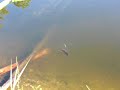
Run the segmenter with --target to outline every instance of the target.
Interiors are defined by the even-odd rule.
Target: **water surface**
[[[34,85],[40,84],[43,89],[47,88],[47,90],[87,90],[86,85],[87,85],[93,90],[119,90],[120,88],[119,84],[120,80],[119,75],[120,77],[120,54],[120,35],[119,37],[120,31],[120,12],[119,7],[120,1],[116,0],[76,0],[72,1],[68,0],[38,0],[36,1],[31,1],[29,6],[24,9],[19,8],[11,4],[7,7],[9,14],[4,17],[4,20],[1,20],[1,23],[3,26],[0,31],[0,53],[2,66],[9,63],[11,56],[13,59],[16,55],[21,59],[29,55],[38,43],[43,39],[44,39],[48,32],[53,32],[50,35],[48,40],[43,47],[47,47],[51,49],[51,53],[41,60],[36,61],[31,63],[28,67],[23,76],[23,82],[27,83],[31,83]],[[67,46],[68,51],[70,56],[66,56],[62,53],[58,51],[63,48],[64,48],[64,42]],[[36,81],[38,80],[38,83],[28,80],[32,78]]]

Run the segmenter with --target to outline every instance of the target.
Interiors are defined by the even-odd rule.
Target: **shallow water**
[[[72,1],[68,0],[39,0],[35,1],[32,1],[28,7],[24,9],[19,8],[11,4],[7,7],[9,14],[4,16],[4,20],[1,20],[0,23],[3,25],[0,31],[0,55],[1,67],[9,63],[11,58],[15,58],[17,55],[19,59],[23,59],[27,57],[33,50],[40,41],[48,36],[48,39],[42,48],[50,48],[51,51],[50,54],[40,60],[34,61],[31,62],[23,75],[23,77],[21,80],[22,83],[28,83],[34,86],[36,86],[40,84],[43,90],[87,90],[86,84],[93,90],[119,90],[120,88],[119,84],[120,80],[119,75],[120,77],[120,54],[120,35],[119,37],[120,31],[119,32],[120,24],[120,14],[119,7],[120,1],[116,0],[76,0]],[[60,50],[64,48],[64,43],[66,44],[69,55],[65,56]],[[24,86],[25,90],[29,87]],[[30,86],[28,90],[32,89]]]

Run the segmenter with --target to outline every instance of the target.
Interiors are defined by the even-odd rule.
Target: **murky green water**
[[[2,27],[0,31],[0,55],[1,67],[9,63],[11,57],[13,58],[17,56],[22,59],[28,56],[40,41],[48,35],[48,39],[42,48],[50,48],[51,50],[50,54],[40,60],[34,61],[31,62],[23,75],[21,82],[28,83],[32,85],[36,85],[36,86],[40,84],[43,90],[88,90],[86,86],[87,84],[91,90],[120,90],[119,82],[120,82],[120,51],[120,20],[120,14],[119,7],[120,1],[116,0],[76,0],[72,1],[68,0],[36,0],[37,1],[32,1],[28,7],[24,9],[19,8],[11,4],[7,7],[9,14],[4,16],[4,20],[0,20]],[[65,56],[60,50],[64,48],[64,43],[66,44],[69,55]],[[31,89],[33,87],[27,87],[24,85],[25,90]]]

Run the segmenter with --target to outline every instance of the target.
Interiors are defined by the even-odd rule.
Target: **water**
[[[119,37],[120,31],[119,32],[120,24],[120,14],[119,7],[120,1],[116,0],[76,0],[72,1],[68,0],[39,0],[35,1],[31,1],[30,5],[24,9],[19,8],[11,4],[7,7],[9,14],[4,16],[4,20],[1,20],[0,23],[3,25],[0,31],[0,49],[1,67],[9,63],[11,58],[17,56],[21,59],[27,57],[41,40],[45,38],[48,32],[50,32],[49,37],[45,44],[44,43],[43,48],[51,48],[51,53],[45,57],[40,60],[31,62],[23,75],[21,83],[28,83],[32,85],[36,85],[40,84],[43,90],[87,90],[86,85],[87,85],[93,90],[119,90],[120,88],[119,84],[120,80],[119,75],[120,77],[120,56],[119,58],[120,50],[120,35]],[[66,56],[62,53],[58,51],[63,48],[64,48],[64,42],[67,46],[68,51],[70,56]],[[27,89],[28,87],[23,87]]]

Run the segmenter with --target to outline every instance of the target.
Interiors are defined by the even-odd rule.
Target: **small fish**
[[[68,51],[64,49],[60,50],[67,56],[68,56]]]

